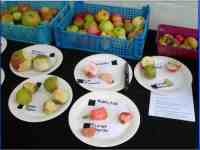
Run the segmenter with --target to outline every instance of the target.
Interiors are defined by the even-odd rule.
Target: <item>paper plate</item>
[[[121,94],[115,92],[101,91],[95,91],[97,92],[92,92],[85,95],[79,98],[73,105],[70,110],[68,119],[70,127],[73,133],[78,139],[87,144],[97,147],[110,147],[118,145],[123,143],[127,141],[135,135],[139,127],[140,123],[140,114],[138,109],[134,102],[127,97]],[[108,119],[101,121],[93,121],[89,119],[85,119],[82,117],[86,114],[89,114],[89,111],[101,107],[106,108],[108,115]],[[96,133],[93,137],[87,138],[82,135],[81,130],[84,126],[89,126],[91,125],[96,128]],[[119,122],[118,117],[121,112],[128,112],[132,113],[133,117],[127,124],[123,124]]]
[[[125,65],[127,62],[123,59],[117,56],[110,54],[95,54],[97,55],[92,55],[85,58],[78,63],[75,68],[74,73],[74,77],[78,84],[82,87],[90,91],[100,91],[104,90],[117,91],[124,89],[125,83],[124,85],[125,77],[125,73],[124,75],[125,69]],[[90,62],[97,64],[97,66],[100,74],[101,73],[110,73],[112,74],[114,83],[110,84],[109,84],[102,80],[96,77],[94,78],[89,78],[83,73],[83,69],[88,63],[92,63]],[[131,81],[132,80],[133,74],[132,68],[128,64],[129,72],[129,85]],[[78,82],[80,79],[86,81],[88,81],[82,83]]]
[[[61,65],[63,60],[63,56],[62,52],[58,49],[56,47],[44,44],[37,44],[39,45],[35,45],[24,48],[23,50],[34,57],[34,56],[39,54],[40,55],[49,55],[53,53],[55,54],[55,56],[51,58],[50,56],[50,61],[52,65],[52,67],[47,71],[43,72],[39,72],[32,69],[32,70],[24,72],[18,72],[13,68],[11,64],[9,64],[11,71],[18,76],[25,78],[29,78],[40,75],[47,74],[48,74],[54,71]]]
[[[145,88],[153,92],[159,93],[162,94],[167,94],[174,93],[183,88],[189,86],[191,86],[192,80],[192,75],[189,69],[183,64],[180,61],[176,60],[177,62],[181,64],[181,68],[176,72],[169,72],[166,67],[166,64],[170,61],[175,59],[169,57],[161,56],[153,56],[154,60],[155,60],[156,66],[160,66],[157,70],[156,78],[152,80],[146,78],[143,73],[140,66],[140,63],[139,63],[135,66],[134,73],[135,77],[139,84],[140,84]],[[161,83],[166,79],[168,79],[173,82],[173,86],[156,89],[155,89],[150,86],[157,83]]]
[[[1,67],[1,83],[2,85],[5,79],[5,74],[3,69]]]
[[[43,112],[43,103],[51,97],[51,94],[44,89],[43,84],[41,86],[38,91],[34,94],[32,98],[32,102],[28,105],[31,106],[35,106],[35,111],[31,111],[26,109],[26,106],[25,106],[21,109],[18,108],[19,105],[16,102],[16,92],[20,89],[22,88],[24,83],[32,81],[32,82],[36,83],[38,82],[42,83],[49,77],[53,75],[43,75],[41,76],[35,77],[28,79],[24,81],[16,87],[9,97],[8,106],[11,113],[17,118],[23,121],[30,122],[41,122],[53,119],[54,118],[55,118],[64,112],[69,106],[72,100],[73,94],[72,90],[69,84],[64,80],[63,79],[56,76],[58,78],[59,88],[64,89],[62,90],[67,90],[69,94],[69,98],[67,102],[66,103],[62,105],[58,105],[58,107],[59,107],[57,111],[51,114],[47,114]]]
[[[0,44],[1,49],[1,53],[3,53],[7,46],[7,40],[3,37],[1,35],[1,46]]]

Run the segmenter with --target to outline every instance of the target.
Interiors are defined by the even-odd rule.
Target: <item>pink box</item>
[[[198,41],[198,31],[197,29],[193,29],[189,28],[181,27],[174,26],[161,24],[162,25],[159,25],[157,36],[157,45],[158,53],[159,55],[163,55],[168,56],[181,58],[188,59],[197,59],[198,52],[196,51],[198,50],[190,50],[182,48],[176,48],[169,46],[165,46],[161,45],[159,41],[160,37],[167,33],[170,34],[175,35],[179,34],[184,36],[185,37],[191,36],[197,39]]]

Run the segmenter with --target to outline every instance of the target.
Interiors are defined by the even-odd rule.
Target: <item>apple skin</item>
[[[92,25],[97,25],[97,23],[93,20],[88,20],[90,21],[86,21],[83,26],[85,27],[83,28],[87,30],[88,27]]]
[[[76,16],[73,22],[74,24],[75,25],[79,27],[83,26],[84,22],[83,18],[79,16]]]
[[[20,21],[22,19],[22,15],[21,12],[14,12],[13,15],[14,21]]]
[[[113,25],[116,27],[122,27],[124,25],[123,21],[115,21],[114,23],[113,21]]]
[[[98,22],[106,21],[109,20],[110,16],[109,12],[105,10],[101,9],[103,10],[101,10],[97,13],[95,17]]]
[[[41,21],[41,19],[39,13],[36,11],[30,10],[32,11],[28,11],[23,14],[22,19],[22,25],[28,26],[31,27],[35,27],[39,25]]]
[[[12,14],[18,11],[19,11],[18,6],[12,6],[8,8],[8,12]]]
[[[114,27],[113,33],[116,38],[125,39],[126,39],[126,32],[124,28],[120,27],[116,27],[115,29]]]
[[[106,20],[108,21],[104,21],[100,23],[99,27],[102,32],[107,32],[105,33],[112,31],[114,28],[113,24],[111,23],[113,22]]]
[[[87,33],[95,35],[100,35],[100,31],[97,25],[92,25],[87,28]]]
[[[130,32],[133,31],[134,27],[132,23],[131,24],[131,20],[125,20],[124,23],[125,21],[124,25],[124,29],[125,27],[126,32]]]
[[[136,17],[132,19],[132,23],[134,27],[135,28],[133,29],[138,31],[144,28],[144,20],[145,22],[144,17],[140,16],[139,16],[137,17]]]
[[[2,14],[1,15],[1,22],[7,24],[14,24],[14,18],[10,13],[6,12]]]
[[[46,7],[42,7],[39,11],[39,13],[43,21],[48,21],[48,22],[53,18],[53,14],[50,8]]]
[[[111,21],[114,22],[123,22],[123,19],[121,15],[119,14],[113,14],[111,17]]]
[[[78,26],[74,25],[72,25],[68,27],[66,29],[67,32],[78,32],[79,30]]]
[[[184,37],[181,35],[179,34],[175,36],[175,39],[177,44],[181,44],[184,40]]]
[[[86,14],[84,18],[84,21],[87,22],[91,22],[95,21],[94,16],[90,14]]]
[[[28,11],[31,11],[32,10],[32,6],[31,5],[23,4],[18,6],[18,10],[22,13],[24,13]]]

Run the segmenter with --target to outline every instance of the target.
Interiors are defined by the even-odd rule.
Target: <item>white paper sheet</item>
[[[175,93],[177,94],[161,95],[154,93],[151,92],[150,100],[149,113],[150,116],[155,116],[159,117],[175,119],[180,120],[195,122],[195,117],[193,100],[192,87],[184,89],[182,91]]]

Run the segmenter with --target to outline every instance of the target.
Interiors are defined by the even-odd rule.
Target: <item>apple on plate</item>
[[[32,11],[28,11],[23,14],[22,19],[22,24],[26,26],[33,27],[35,27],[39,25],[41,21],[41,19],[39,13],[37,11],[31,10]]]
[[[110,16],[110,13],[107,11],[103,9],[98,12],[97,13],[95,17],[98,22],[106,21],[109,20]]]
[[[108,21],[102,21],[99,26],[99,27],[102,32],[106,32],[106,33],[111,31],[115,28],[114,27],[111,21],[107,20]]]

